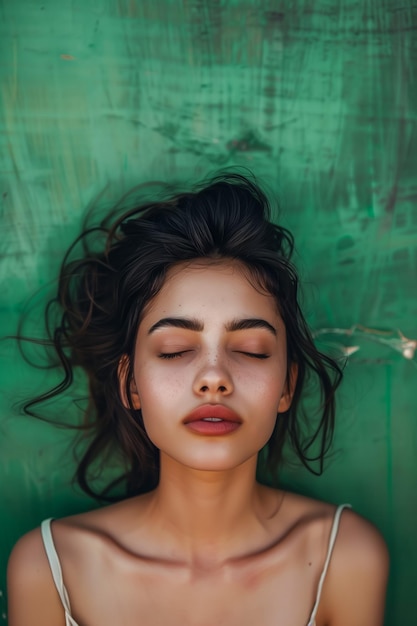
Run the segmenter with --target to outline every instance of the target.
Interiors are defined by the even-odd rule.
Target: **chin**
[[[182,459],[179,461],[184,467],[195,471],[208,472],[223,472],[232,471],[244,465],[252,459],[254,459],[254,466],[256,468],[257,452],[255,456],[251,455],[244,457],[236,458],[232,459],[231,457],[215,458],[212,457],[204,459],[202,455],[197,458]]]

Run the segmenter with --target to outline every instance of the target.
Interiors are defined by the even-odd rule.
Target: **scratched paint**
[[[273,213],[296,233],[297,261],[306,283],[305,304],[312,327],[350,327],[359,323],[371,328],[400,329],[408,337],[417,338],[417,301],[415,295],[417,264],[417,84],[417,8],[414,0],[343,0],[244,1],[64,0],[19,0],[0,4],[2,131],[0,137],[1,207],[0,321],[5,332],[12,331],[29,295],[41,287],[40,303],[55,277],[64,248],[76,234],[85,207],[103,192],[107,203],[139,182],[155,179],[192,181],[221,167],[239,165],[251,168],[280,200],[281,214]],[[414,521],[416,517],[416,481],[415,363],[378,344],[362,344],[349,363],[341,403],[334,456],[324,477],[316,479],[299,470],[288,470],[282,478],[291,486],[333,501],[350,501],[358,511],[375,521],[387,537],[394,556],[387,624],[404,623],[415,610],[411,581],[417,566]],[[67,487],[72,468],[68,435],[47,425],[17,418],[12,403],[48,380],[44,372],[35,372],[21,361],[14,346],[4,342],[0,346],[2,398],[0,470],[2,474],[1,552],[5,557],[16,537],[45,517],[90,507],[90,502]],[[70,400],[64,410],[71,414]]]

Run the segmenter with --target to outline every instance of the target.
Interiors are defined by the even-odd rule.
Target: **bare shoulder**
[[[354,563],[359,559],[365,559],[370,568],[374,560],[378,565],[387,562],[388,556],[386,544],[379,530],[369,521],[352,510],[349,504],[345,504],[341,513],[337,537],[337,553],[343,556],[343,560],[348,559]],[[324,532],[327,537],[335,519],[337,506],[324,501],[318,500],[290,492],[285,492],[285,503],[289,519],[293,518],[294,522],[310,528],[313,538],[315,537],[315,533]]]
[[[381,533],[372,523],[349,508],[344,508],[341,513],[333,550],[324,584],[316,621],[317,626],[353,626],[382,626],[384,618],[385,600],[389,566],[389,557],[386,543]],[[300,527],[303,536],[319,559],[320,564],[319,573],[323,568],[324,562],[330,543],[331,530],[335,521],[336,505],[286,492],[285,497],[288,511],[296,526]]]
[[[374,565],[388,564],[388,553],[386,544],[380,532],[372,523],[351,510],[345,509],[341,517],[338,545],[339,553],[344,553],[344,560],[354,563],[359,559],[367,563],[371,567]]]
[[[49,570],[49,566],[41,535],[40,529],[38,528],[22,536],[14,547],[10,556],[8,564],[8,578],[11,583],[17,578],[22,584],[26,581],[32,582],[35,580],[43,581],[43,574]]]
[[[53,580],[43,543],[40,529],[35,529],[22,537],[17,543],[12,551],[8,564],[7,576],[8,586],[9,626],[23,626],[30,623],[34,626],[57,626],[65,624],[64,612],[56,589]]]
[[[389,566],[389,556],[387,546],[380,532],[373,524],[351,510],[345,510],[342,515],[337,538],[329,569],[323,594],[323,604],[326,608],[329,626],[347,626],[353,624],[360,626],[382,626],[384,617],[385,598]]]
[[[65,626],[65,612],[53,579],[40,528],[36,528],[22,537],[15,545],[9,558],[7,574],[9,615],[9,626],[25,626],[29,623],[33,626]],[[65,581],[69,580],[70,586],[86,568],[97,545],[107,545],[115,533],[114,528],[127,523],[126,519],[133,518],[132,509],[134,503],[126,501],[121,503],[53,521],[52,528],[53,542],[59,556],[59,560]],[[83,593],[78,590],[77,597],[84,598]]]

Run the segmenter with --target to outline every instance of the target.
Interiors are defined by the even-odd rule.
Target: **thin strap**
[[[58,555],[54,543],[51,530],[51,524],[52,518],[42,521],[41,528],[42,538],[56,588],[60,597],[63,607],[65,611],[66,623],[67,626],[78,626],[74,619],[72,618],[70,604],[68,594],[63,581],[62,571]]]
[[[323,586],[332,554],[338,531],[341,514],[344,508],[351,508],[351,504],[341,504],[336,510],[330,535],[327,555],[319,581],[316,599],[311,615],[310,619],[307,626],[314,626]]]

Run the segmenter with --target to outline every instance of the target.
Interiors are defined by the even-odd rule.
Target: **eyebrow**
[[[226,329],[228,332],[235,331],[250,329],[265,329],[272,333],[275,337],[277,333],[276,330],[270,323],[265,320],[261,318],[245,318],[241,319],[236,319],[232,321],[226,325]]]
[[[204,325],[199,321],[194,318],[174,317],[167,317],[161,319],[152,326],[148,332],[149,335],[160,328],[171,327],[184,329],[194,331],[201,331],[204,329]]]
[[[157,322],[149,329],[148,334],[153,334],[157,329],[169,327],[178,328],[199,332],[204,331],[204,324],[200,321],[194,318],[176,317],[166,317]],[[225,325],[225,327],[227,332],[232,332],[250,329],[265,329],[275,336],[277,333],[276,329],[268,322],[261,318],[243,318],[241,319],[235,319]]]

